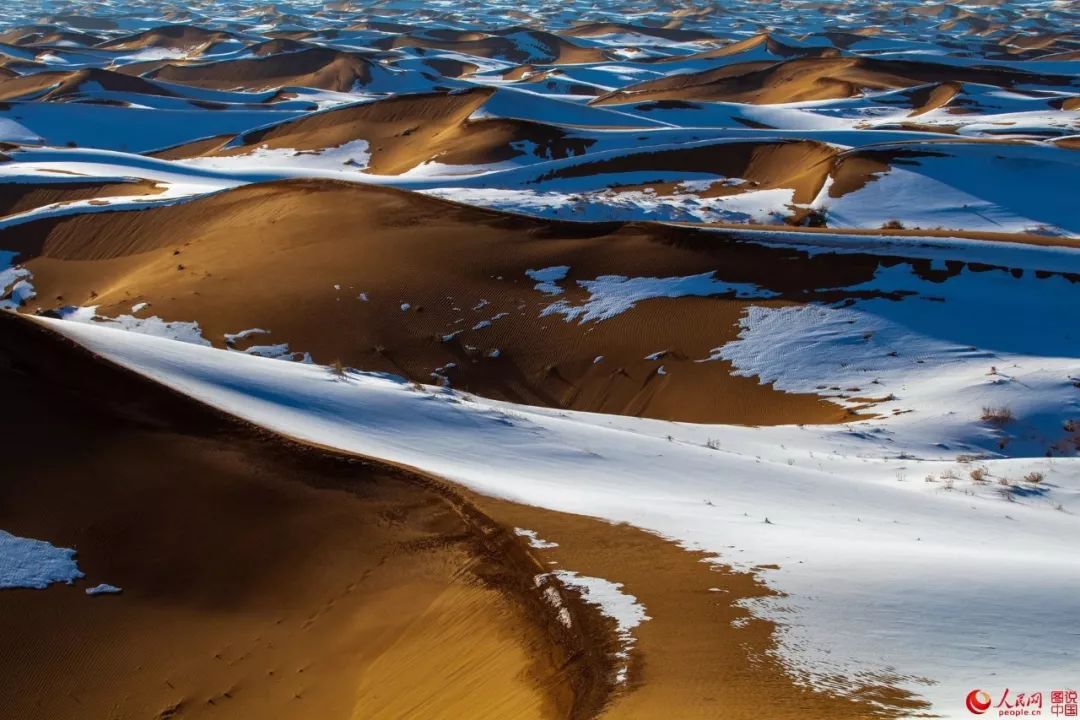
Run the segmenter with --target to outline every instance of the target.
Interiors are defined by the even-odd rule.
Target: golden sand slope
[[[559,128],[529,121],[506,119],[467,120],[495,91],[486,87],[452,93],[420,93],[392,97],[374,102],[349,106],[309,115],[242,135],[236,143],[231,137],[209,142],[201,141],[172,148],[155,154],[165,159],[246,154],[257,147],[317,150],[338,146],[354,140],[366,140],[370,154],[369,171],[378,174],[400,174],[434,158],[444,164],[482,164],[499,162],[522,154],[512,144],[521,141],[529,141],[543,148],[549,158],[561,158],[580,153],[591,144],[591,140],[573,138]]]
[[[776,63],[766,62],[741,63],[703,72],[668,76],[620,89],[598,98],[591,103],[601,105],[660,100],[713,101],[770,104],[853,97],[865,90],[898,89],[922,84],[949,81],[981,83],[1007,87],[1020,83],[1036,83],[1046,85],[1069,85],[1068,76],[1037,75],[992,68],[956,67],[924,62],[884,60],[851,57],[823,58],[798,58]]]
[[[395,468],[298,445],[245,425],[98,359],[27,320],[0,313],[0,389],[20,412],[20,420],[0,440],[11,476],[0,488],[0,528],[75,548],[86,578],[73,587],[0,591],[0,711],[23,720],[97,717],[394,719],[469,718],[772,718],[890,718],[920,702],[883,684],[844,689],[842,694],[800,686],[775,662],[775,625],[751,617],[740,601],[770,593],[752,574],[737,573],[635,528],[483,498]],[[613,686],[614,623],[565,588],[559,592],[572,617],[571,633],[536,590],[533,575],[556,567],[619,583],[644,606],[650,619],[636,629],[627,684]],[[505,528],[528,527],[559,547],[532,551]],[[82,590],[103,580],[124,588],[120,595],[89,598]]]
[[[778,188],[793,189],[793,203],[809,203],[817,196],[830,172],[837,150],[829,145],[811,140],[779,140],[760,142],[721,142],[676,149],[632,151],[609,159],[578,163],[542,176],[541,180],[589,176],[608,173],[651,171],[672,171],[690,173],[709,173],[728,178],[744,179],[755,190]],[[745,184],[734,188],[719,182],[698,194],[704,197],[737,194],[746,190]],[[651,184],[647,186],[665,191],[664,184]]]
[[[451,492],[407,473],[282,442],[104,362],[26,320],[0,312],[0,389],[20,417],[0,435],[6,478],[0,486],[0,528],[75,549],[86,579],[76,585],[0,592],[0,716],[24,720],[76,718],[492,718],[577,718],[595,715],[607,692],[604,627],[589,607],[570,601],[575,633],[558,623],[536,592],[532,576],[541,569],[514,535],[497,526]],[[121,594],[89,598],[83,590],[104,581],[124,588]]]
[[[101,43],[98,47],[114,50],[136,50],[150,48],[164,48],[186,50],[190,49],[199,53],[215,44],[233,39],[234,36],[226,32],[209,30],[191,25],[169,24]]]
[[[622,584],[622,591],[636,597],[650,619],[636,628],[628,692],[619,692],[601,715],[605,720],[670,717],[682,720],[830,720],[910,717],[926,706],[921,700],[889,685],[892,679],[865,677],[863,686],[843,688],[841,695],[796,684],[773,656],[777,629],[773,623],[753,617],[740,602],[773,593],[751,574],[732,572],[720,559],[685,550],[672,542],[633,527],[521,506],[470,494],[470,498],[488,514],[506,524],[526,528],[557,547],[535,551],[543,562]],[[760,573],[773,572],[776,568],[762,567]]]
[[[145,196],[158,194],[162,191],[161,187],[150,181],[141,181],[101,183],[80,181],[76,175],[69,181],[34,184],[28,183],[16,183],[0,184],[0,216],[12,215],[42,207],[55,203],[121,196]]]
[[[402,47],[420,47],[453,51],[478,57],[499,58],[515,62],[523,62],[530,59],[529,54],[521,50],[516,40],[478,32],[463,32],[430,30],[420,35],[397,35],[389,38],[373,41],[371,46],[386,49]],[[546,64],[570,64],[604,62],[609,58],[601,48],[580,46],[558,35],[542,31],[519,29],[529,34],[531,43],[543,48],[547,55],[543,60]]]
[[[189,64],[167,63],[147,73],[148,77],[176,83],[215,89],[263,90],[288,86],[299,86],[343,92],[349,91],[357,84],[366,84],[371,78],[371,63],[360,54],[321,48],[312,48],[296,52],[257,58]]]
[[[819,289],[870,280],[879,262],[873,257],[845,256],[845,261],[729,241],[720,234],[641,224],[551,222],[461,206],[398,190],[322,181],[292,181],[244,187],[180,205],[139,211],[101,213],[28,223],[0,232],[0,246],[21,252],[38,292],[27,311],[70,305],[98,305],[102,315],[126,314],[136,302],[151,302],[148,312],[169,320],[198,320],[207,339],[222,347],[225,334],[256,327],[273,331],[250,339],[249,344],[289,343],[292,350],[310,352],[316,360],[396,373],[431,383],[433,370],[455,363],[446,373],[457,388],[520,402],[693,421],[718,421],[756,424],[841,421],[851,416],[837,405],[812,396],[776,392],[752,378],[733,377],[726,361],[697,362],[738,333],[737,321],[748,304],[774,304],[785,300],[740,300],[729,297],[653,299],[608,320],[581,325],[540,313],[557,299],[536,290],[524,271],[564,264],[571,268],[561,299],[580,306],[588,294],[573,281],[612,274],[634,277],[673,277],[723,270],[724,280],[757,283],[796,301]]]

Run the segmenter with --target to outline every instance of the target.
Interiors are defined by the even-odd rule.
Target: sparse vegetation
[[[904,229],[905,227],[901,221],[897,219],[890,219],[881,225],[881,229]]]
[[[1032,471],[1025,475],[1024,478],[1025,481],[1032,484],[1037,484],[1041,483],[1044,479],[1044,475],[1042,472]]]
[[[971,469],[970,476],[973,481],[979,483],[985,482],[988,474],[985,467],[976,467]]]
[[[1014,419],[1012,411],[1008,406],[1002,406],[996,407],[988,406],[984,406],[982,410],[981,420],[991,425],[998,427],[1002,427],[1010,423]]]
[[[347,369],[340,359],[335,359],[328,365],[328,369],[335,378],[343,380],[347,378]]]

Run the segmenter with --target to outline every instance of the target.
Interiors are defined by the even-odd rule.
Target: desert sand
[[[1080,670],[1073,629],[1080,437],[1075,312],[1080,284],[1078,19],[1072,4],[980,0],[957,6],[900,0],[686,5],[632,0],[556,3],[284,2],[264,5],[216,0],[52,4],[31,0],[0,17],[0,391],[6,410],[0,442],[0,718],[565,719],[742,718],[968,718],[972,694],[1063,689]],[[56,567],[24,549],[43,543],[67,559]]]

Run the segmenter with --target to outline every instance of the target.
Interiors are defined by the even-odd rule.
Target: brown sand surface
[[[826,144],[810,140],[781,140],[757,142],[719,142],[713,145],[699,145],[671,150],[629,152],[614,158],[577,164],[541,176],[541,180],[587,176],[606,173],[656,171],[710,172],[722,177],[743,179],[754,190],[789,188],[794,190],[794,203],[809,203],[816,197],[829,174],[837,151]],[[718,183],[698,195],[709,197],[745,192],[746,185],[731,187]]]
[[[146,196],[159,194],[163,188],[150,181],[115,182],[106,183],[73,181],[60,183],[54,182],[36,184],[32,183],[0,183],[0,216],[16,214],[56,203],[122,196]]]
[[[286,86],[299,86],[343,92],[351,90],[357,83],[364,84],[370,80],[371,74],[370,62],[358,53],[343,52],[324,48],[312,48],[307,50],[264,57],[191,64],[168,63],[148,72],[146,76],[170,82],[214,89],[266,90]]]
[[[43,100],[56,100],[80,93],[84,84],[95,83],[102,89],[110,91],[149,95],[168,96],[176,96],[174,93],[154,83],[135,77],[107,70],[92,68],[87,68],[72,73],[55,88],[41,98]]]
[[[22,252],[21,259],[33,273],[38,296],[27,304],[26,311],[49,310],[65,305],[98,305],[100,315],[127,314],[134,303],[151,302],[148,312],[169,320],[199,321],[204,337],[223,347],[225,334],[258,327],[272,331],[236,347],[284,342],[324,363],[337,359],[350,366],[396,373],[422,382],[434,382],[432,372],[453,362],[458,366],[446,372],[456,388],[520,402],[672,419],[760,424],[842,421],[851,417],[842,407],[814,396],[778,392],[752,378],[732,376],[727,362],[697,362],[738,333],[737,321],[748,304],[804,301],[823,289],[871,279],[879,259],[848,255],[843,263],[794,251],[733,242],[719,234],[644,224],[575,224],[527,218],[462,206],[391,189],[317,181],[292,181],[250,186],[179,205],[131,212],[118,211],[27,223],[0,233],[1,246]],[[757,283],[781,295],[777,300],[743,300],[728,296],[647,300],[607,321],[580,323],[541,313],[557,299],[536,290],[525,270],[570,265],[562,299],[574,307],[586,302],[589,294],[573,281],[606,275],[669,277],[721,271],[724,280]]]
[[[247,426],[94,357],[47,330],[9,314],[0,314],[0,387],[22,411],[22,422],[4,435],[4,454],[15,479],[0,490],[0,528],[75,548],[86,578],[72,587],[0,591],[0,690],[5,712],[23,718],[388,718],[890,718],[922,704],[883,682],[813,690],[797,682],[774,657],[776,626],[752,616],[739,602],[772,593],[755,574],[741,573],[637,528],[487,498],[400,469],[292,443]],[[627,684],[613,687],[614,623],[565,588],[559,592],[573,619],[568,630],[536,591],[533,575],[559,568],[616,582],[643,604],[650,619],[635,629]],[[527,550],[515,527],[531,529],[559,547]],[[83,588],[104,580],[125,588],[119,596],[87,597]],[[57,436],[64,438],[64,453],[53,452]]]
[[[620,691],[601,717],[609,719],[670,717],[691,720],[824,719],[894,717],[921,709],[922,701],[890,686],[888,677],[856,687],[839,684],[832,693],[797,684],[771,653],[776,643],[776,625],[754,617],[736,602],[767,596],[773,592],[753,574],[735,572],[701,553],[686,551],[674,543],[631,526],[525,507],[508,502],[470,495],[485,512],[505,524],[534,531],[541,540],[557,543],[558,547],[532,551],[552,569],[565,569],[623,584],[622,592],[635,596],[650,618],[634,630],[635,641],[627,690]]]
[[[1026,83],[1067,86],[1071,80],[1066,76],[1042,75],[990,68],[944,66],[929,62],[902,61],[847,57],[823,57],[819,58],[797,58],[764,65],[757,63],[736,64],[702,72],[668,76],[620,89],[596,99],[591,103],[601,105],[663,100],[712,101],[770,104],[853,97],[866,90],[898,89],[928,83],[951,81],[989,84],[1005,87]]]
[[[371,46],[386,49],[405,47],[419,47],[453,51],[479,57],[500,58],[515,62],[525,62],[530,56],[520,48],[517,41],[496,35],[470,32],[460,33],[445,30],[441,38],[438,31],[427,31],[422,35],[415,36],[404,34],[374,41]],[[548,64],[572,64],[604,62],[609,58],[601,48],[580,46],[558,35],[542,31],[528,30],[532,44],[542,47],[549,56],[543,60]]]
[[[203,50],[215,44],[233,39],[232,35],[226,32],[209,30],[195,26],[179,24],[169,24],[101,43],[98,47],[114,50],[137,50],[150,48],[187,49]]]
[[[393,468],[292,444],[243,424],[103,361],[27,320],[5,312],[0,315],[0,389],[19,417],[1,435],[6,480],[0,490],[0,528],[75,549],[85,578],[73,586],[0,590],[0,716],[22,720],[74,718],[506,718],[591,717],[604,701],[608,668],[605,626],[595,611],[569,597],[573,631],[558,623],[536,592],[533,577],[539,567],[518,540],[446,487]],[[122,594],[90,597],[83,590],[104,581],[124,588]]]
[[[428,93],[408,94],[314,114],[245,134],[235,144],[232,138],[224,138],[214,143],[202,141],[172,148],[157,155],[169,159],[203,156],[244,155],[256,148],[284,148],[302,151],[317,151],[360,139],[367,141],[370,155],[368,171],[377,174],[400,174],[434,158],[443,164],[475,165],[501,162],[522,154],[511,145],[521,141],[535,143],[549,158],[556,159],[584,152],[593,141],[586,138],[573,138],[559,128],[529,121],[508,119],[468,120],[469,116],[491,97],[493,90],[485,87],[453,93]]]
[[[46,71],[25,75],[19,75],[9,71],[11,75],[0,78],[0,101],[6,101],[24,97],[42,94],[67,78],[72,74],[67,71]]]

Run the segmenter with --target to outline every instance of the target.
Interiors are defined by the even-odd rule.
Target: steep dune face
[[[98,91],[102,90],[140,95],[175,97],[175,93],[153,82],[111,71],[93,68],[88,68],[73,73],[64,79],[54,88],[40,98],[45,101],[60,100],[83,93],[88,87]]]
[[[769,64],[756,63],[728,65],[715,70],[670,76],[619,89],[592,102],[599,105],[662,100],[691,100],[770,104],[854,97],[864,91],[902,88],[944,80],[989,84],[1007,87],[1023,83],[1068,86],[1072,80],[1066,76],[1052,76],[965,67],[944,66],[927,62],[893,61],[846,57],[842,58],[800,58]]]
[[[692,42],[704,40],[710,40],[714,37],[706,32],[683,29],[672,27],[646,27],[629,23],[603,22],[590,22],[577,25],[563,32],[564,35],[576,37],[589,37],[609,35],[628,34],[642,36],[653,37],[680,42]]]
[[[148,77],[205,88],[259,90],[288,86],[299,86],[346,92],[355,87],[367,84],[373,77],[372,63],[360,54],[317,48],[260,58],[231,60],[196,64],[166,64],[148,73]]]
[[[458,206],[397,191],[311,181],[255,185],[180,205],[137,212],[113,212],[34,222],[0,234],[2,246],[20,251],[39,294],[25,309],[53,309],[65,305],[98,305],[102,315],[127,314],[134,303],[150,302],[151,312],[169,320],[199,321],[204,338],[224,347],[225,335],[254,327],[271,331],[234,346],[287,343],[291,351],[308,352],[316,359],[387,371],[428,382],[447,376],[457,388],[529,403],[699,421],[747,422],[755,424],[842,421],[849,411],[809,395],[777,393],[750,378],[732,377],[724,361],[699,362],[715,347],[738,333],[737,320],[750,301],[720,289],[701,296],[641,301],[603,320],[580,321],[547,310],[561,300],[570,307],[596,308],[597,294],[576,283],[606,276],[678,278],[720,271],[722,281],[763,287],[756,303],[770,304],[872,276],[877,261],[854,258],[840,266],[798,253],[727,243],[722,237],[669,228],[613,224],[579,225],[527,219]],[[525,271],[569,265],[559,296],[540,290]]]
[[[576,138],[559,128],[529,121],[497,118],[472,120],[468,119],[495,93],[490,88],[478,88],[450,93],[424,93],[403,95],[333,109],[254,131],[209,146],[200,142],[187,147],[172,148],[160,155],[171,159],[201,157],[224,157],[248,154],[255,148],[319,151],[359,140],[365,141],[370,158],[366,169],[373,174],[396,175],[432,160],[449,165],[481,165],[499,162],[524,154],[516,145],[528,142],[547,158],[564,158],[584,151],[593,141],[587,138]]]
[[[207,49],[218,43],[230,40],[234,37],[231,33],[209,30],[189,25],[176,24],[162,26],[101,43],[97,46],[104,49],[125,50],[137,50],[149,48],[164,48],[191,51],[197,53]]]
[[[104,42],[100,36],[68,30],[59,25],[45,24],[18,26],[0,33],[0,42],[21,46],[77,45],[89,46]]]
[[[603,626],[593,610],[568,598],[574,633],[557,621],[535,589],[532,576],[542,569],[511,531],[493,523],[449,489],[395,469],[287,443],[120,369],[21,318],[0,314],[0,393],[23,409],[20,422],[6,429],[0,441],[8,473],[0,487],[0,521],[5,529],[78,549],[77,561],[86,578],[77,585],[0,592],[0,689],[5,715],[22,718],[149,717],[385,717],[393,714],[402,684],[427,717],[584,717],[593,715],[606,694]],[[122,589],[119,595],[88,597],[84,590],[104,581]]]
[[[452,51],[478,57],[495,58],[517,63],[540,62],[547,64],[570,64],[602,62],[608,59],[602,49],[583,47],[552,33],[523,28],[512,28],[495,35],[480,33],[447,33],[429,32],[401,35],[373,42],[373,46],[385,49],[416,47]]]
[[[49,71],[27,75],[19,75],[9,70],[11,74],[0,79],[0,101],[7,101],[20,98],[40,96],[58,84],[71,77],[71,73],[62,71]]]
[[[12,215],[44,207],[52,204],[95,199],[134,196],[151,196],[161,193],[161,188],[153,183],[145,181],[137,181],[108,183],[79,181],[77,178],[69,181],[36,184],[32,183],[0,184],[0,216]]]
[[[138,77],[106,69],[96,68],[86,68],[73,71],[47,71],[28,75],[14,76],[0,80],[0,100],[66,101],[87,91],[128,93],[134,96],[142,95],[168,97],[175,97],[175,93],[157,84]]]
[[[818,194],[831,168],[831,162],[837,153],[833,147],[812,141],[781,141],[777,142],[727,142],[682,149],[668,149],[649,152],[629,152],[615,158],[579,163],[539,177],[539,181],[561,178],[577,178],[610,173],[641,173],[671,171],[690,173],[711,173],[729,178],[737,178],[745,182],[735,187],[720,180],[698,194],[703,197],[718,197],[743,192],[747,183],[755,190],[782,188],[793,190],[793,203],[808,203]]]

